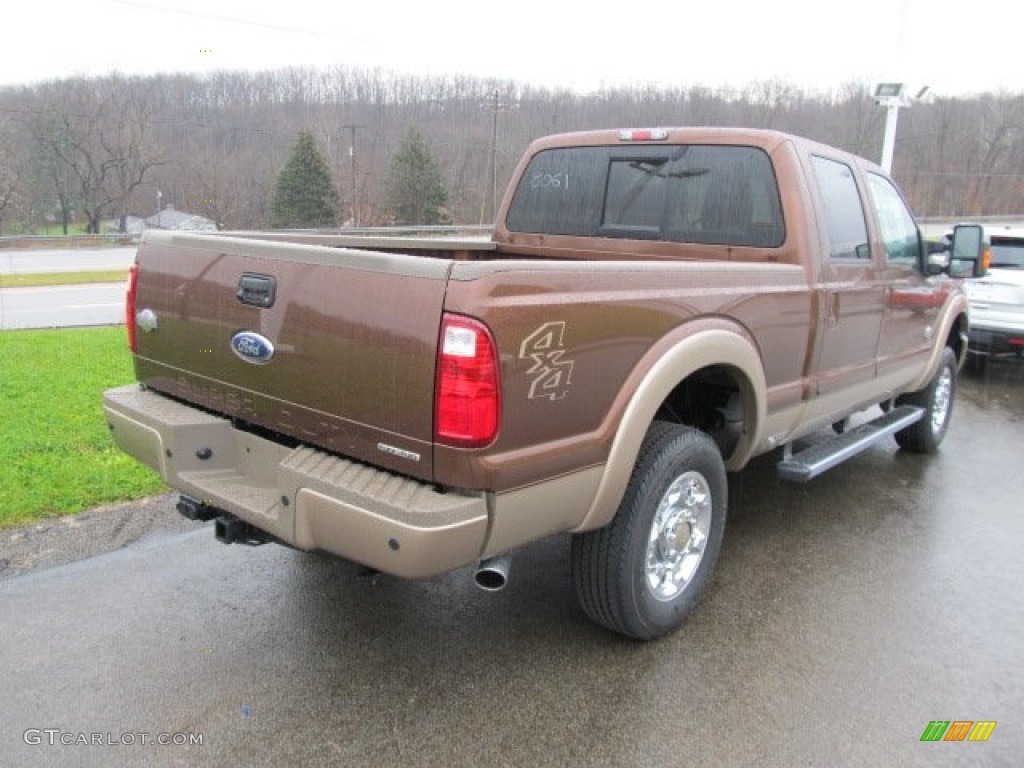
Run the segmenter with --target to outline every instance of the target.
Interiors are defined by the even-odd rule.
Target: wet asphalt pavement
[[[712,589],[693,617],[674,635],[649,645],[625,641],[589,623],[577,607],[569,578],[567,537],[552,538],[518,553],[508,589],[495,595],[478,591],[465,570],[425,584],[368,576],[351,564],[270,545],[253,549],[217,544],[209,524],[181,533],[160,532],[105,554],[0,580],[0,765],[154,766],[303,765],[384,766],[1021,766],[1024,753],[1024,507],[1019,498],[1024,440],[1024,363],[963,374],[951,432],[936,457],[901,454],[891,440],[803,487],[778,481],[769,456],[731,480],[730,520]],[[998,721],[987,742],[920,742],[932,720]],[[162,732],[172,742],[200,734],[202,745],[152,745]]]

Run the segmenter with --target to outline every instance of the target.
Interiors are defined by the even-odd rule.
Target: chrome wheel
[[[925,388],[899,396],[896,401],[898,405],[911,405],[924,411],[924,415],[921,420],[897,432],[895,436],[897,442],[902,448],[919,453],[934,453],[942,441],[951,423],[956,391],[957,359],[953,349],[947,346],[943,351],[939,369]]]
[[[634,639],[647,640],[662,636],[679,626],[695,607],[708,583],[720,550],[727,512],[728,486],[724,463],[718,446],[710,436],[690,427],[656,420],[649,428],[620,506],[609,525],[573,536],[571,560],[574,580],[581,607],[595,622]]]
[[[706,478],[700,472],[688,471],[676,478],[663,495],[656,510],[650,532],[646,551],[645,572],[647,586],[657,600],[666,601],[674,599],[685,589],[692,579],[704,555],[710,530],[712,515],[712,495]]]
[[[949,414],[952,401],[953,385],[953,373],[949,368],[944,366],[941,370],[938,378],[935,383],[931,413],[931,426],[933,433],[938,434],[942,432]]]

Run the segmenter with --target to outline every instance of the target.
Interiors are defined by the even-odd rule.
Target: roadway
[[[0,274],[17,274],[50,273],[127,269],[134,260],[136,249],[133,245],[126,247],[63,249],[28,249],[24,250],[6,249],[0,250]]]
[[[0,330],[38,328],[93,326],[124,323],[124,281],[110,283],[96,283],[18,288],[0,288]],[[136,247],[115,247],[117,248],[0,250],[0,274],[26,274],[82,272],[128,269],[135,257]]]
[[[570,583],[567,540],[559,536],[516,553],[508,589],[494,595],[476,590],[466,569],[425,583],[371,575],[346,562],[278,547],[225,547],[214,540],[211,524],[125,542],[123,517],[115,517],[107,554],[3,578],[4,567],[30,558],[13,550],[36,531],[0,535],[0,654],[5,689],[0,699],[0,765],[34,766],[329,765],[358,766],[922,766],[1018,766],[1024,750],[1024,522],[1017,486],[1024,421],[1024,365],[1001,365],[963,375],[952,426],[939,454],[929,457],[901,453],[890,441],[803,486],[778,481],[769,456],[730,479],[730,517],[710,594],[679,632],[649,645],[626,641],[591,624],[577,607]],[[921,742],[922,734],[933,720],[996,721],[986,743]],[[64,532],[71,550],[89,538],[90,521],[44,524]],[[202,745],[142,745],[162,733],[202,739]],[[66,547],[59,536],[40,535],[34,546],[43,556]],[[174,518],[173,497],[162,497],[162,514]],[[137,502],[138,516],[152,515],[152,502]]]
[[[118,282],[0,289],[0,330],[108,325],[124,323],[125,282]]]

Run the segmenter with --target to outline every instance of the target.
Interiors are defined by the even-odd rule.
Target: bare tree
[[[101,217],[113,201],[105,187],[106,178],[111,169],[102,159],[96,145],[96,135],[101,132],[102,114],[106,106],[105,99],[98,99],[89,81],[74,81],[64,88],[55,83],[52,93],[45,94],[43,103],[35,115],[32,127],[33,134],[45,152],[50,155],[48,162],[52,170],[59,168],[67,171],[76,188],[82,210],[87,220],[86,231],[97,234]]]
[[[109,169],[109,195],[119,218],[119,231],[125,232],[130,202],[135,191],[142,185],[148,172],[166,162],[159,154],[150,137],[149,127],[152,116],[152,110],[138,81],[132,81],[124,88],[117,88],[117,83],[112,84],[113,99],[110,104],[113,113],[108,115],[105,124],[96,137],[102,152],[103,162]]]
[[[992,210],[1002,196],[1002,189],[1010,171],[1020,172],[1022,166],[1009,162],[1014,152],[1014,143],[1021,140],[1019,127],[1024,116],[1024,103],[1019,99],[1002,99],[985,99],[981,122],[978,149],[979,164],[967,205],[967,212],[975,216],[986,210]]]
[[[166,162],[156,154],[148,135],[151,110],[143,95],[140,83],[114,76],[102,81],[77,80],[55,85],[45,96],[30,125],[35,139],[49,156],[46,161],[62,210],[67,211],[62,172],[66,172],[73,182],[86,222],[86,232],[98,233],[103,216],[108,213],[117,214],[123,232],[132,195],[143,182],[148,171]]]
[[[634,84],[583,95],[473,77],[421,78],[340,67],[324,71],[297,68],[259,73],[221,72],[206,76],[166,75],[147,78],[71,79],[16,89],[0,88],[0,114],[25,123],[37,149],[28,179],[16,177],[23,196],[68,221],[73,212],[86,218],[88,229],[97,230],[101,216],[151,212],[153,197],[138,195],[146,186],[157,185],[167,201],[204,214],[224,227],[263,227],[269,225],[271,192],[295,134],[312,129],[325,145],[332,174],[345,199],[345,216],[357,209],[360,224],[380,224],[388,219],[387,183],[390,160],[412,128],[420,132],[434,152],[456,222],[477,222],[492,193],[491,166],[492,141],[499,192],[531,139],[556,131],[652,125],[735,125],[792,131],[875,160],[880,152],[885,113],[871,98],[869,83],[849,83],[831,94],[809,94],[780,81],[755,82],[745,89],[715,89],[681,83],[677,86]],[[915,106],[901,114],[894,171],[915,209],[923,215],[970,215],[1018,210],[1024,203],[1024,95],[988,94]],[[498,116],[498,142],[494,142],[493,92],[519,108]],[[356,126],[355,156],[350,156],[352,126]]]
[[[19,174],[13,148],[14,144],[11,120],[3,120],[0,124],[0,232],[2,232],[4,221],[14,207],[16,201],[17,181]]]

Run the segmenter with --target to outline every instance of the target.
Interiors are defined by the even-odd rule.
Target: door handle
[[[830,293],[828,300],[828,323],[833,326],[838,325],[841,310],[840,297],[840,293]]]

